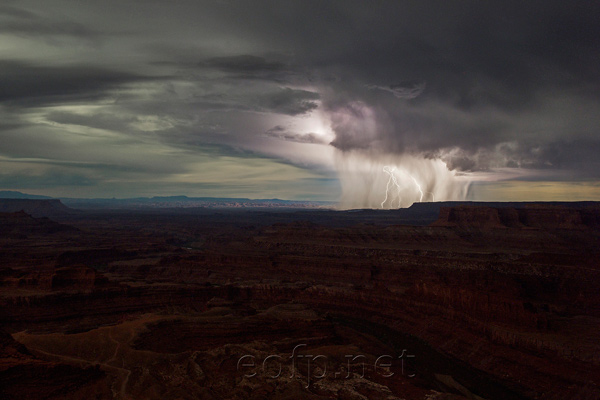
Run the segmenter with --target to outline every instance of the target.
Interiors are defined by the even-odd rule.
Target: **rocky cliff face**
[[[441,207],[439,219],[430,225],[435,226],[457,227],[463,229],[490,229],[513,228],[533,228],[549,230],[564,229],[581,229],[594,228],[598,226],[598,210],[592,207],[579,209],[575,209],[562,206],[528,205],[522,208],[473,206]]]
[[[62,232],[72,231],[76,229],[70,226],[58,223],[47,218],[34,218],[23,210],[15,212],[0,212],[0,236],[11,237],[26,237],[29,235],[47,235]]]
[[[432,226],[444,226],[466,228],[490,229],[495,228],[506,228],[506,226],[501,219],[499,211],[497,208],[461,206],[463,207],[453,207],[451,208],[445,207],[440,210],[440,215],[437,221],[432,224]]]

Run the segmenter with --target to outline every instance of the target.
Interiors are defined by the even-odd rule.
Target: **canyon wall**
[[[97,225],[92,233],[83,222],[76,226],[78,239],[83,245],[73,249],[73,238],[62,232],[43,235],[45,241],[53,241],[51,248],[31,246],[45,254],[48,263],[29,267],[18,264],[16,253],[4,249],[9,264],[2,271],[1,321],[11,334],[26,330],[32,335],[85,332],[157,312],[182,317],[223,310],[239,317],[226,319],[222,341],[215,325],[164,322],[137,338],[136,347],[159,352],[204,351],[212,347],[254,340],[266,342],[305,333],[307,337],[332,337],[331,329],[350,329],[373,336],[390,348],[410,345],[419,351],[418,371],[424,378],[419,385],[455,393],[448,383],[447,375],[484,398],[597,398],[600,393],[597,378],[600,367],[600,339],[597,328],[600,321],[600,237],[597,208],[571,209],[544,207],[503,208],[462,206],[441,209],[439,220],[426,227],[362,224],[357,226],[334,228],[307,222],[282,223],[266,226],[228,226],[206,229],[193,224],[170,225],[166,230],[195,245],[177,246],[142,219],[138,229],[115,230]],[[317,323],[289,322],[289,327],[240,322],[275,306],[301,303],[323,321]],[[27,240],[9,239],[17,248]],[[169,339],[165,332],[180,332]]]

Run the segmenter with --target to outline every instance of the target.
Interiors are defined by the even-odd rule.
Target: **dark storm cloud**
[[[283,71],[286,69],[286,65],[280,62],[272,61],[268,61],[262,57],[251,55],[235,55],[237,56],[221,57],[217,57],[207,60],[205,64],[212,67],[225,71],[243,74],[279,71]]]
[[[98,32],[92,30],[80,23],[63,19],[59,20],[52,20],[30,11],[10,6],[0,6],[0,33],[4,33],[13,34],[19,36],[37,36],[47,41],[57,37],[71,37],[80,40],[88,40],[96,42],[100,40],[102,35]]]
[[[204,145],[221,146],[217,155],[231,156],[236,148],[251,149],[254,156],[294,159],[298,143],[325,144],[324,134],[297,126],[316,126],[334,129],[333,146],[342,151],[368,151],[372,156],[408,153],[445,160],[450,167],[462,171],[487,171],[503,167],[554,170],[600,178],[596,156],[600,141],[600,1],[444,1],[440,0],[369,3],[362,1],[210,1],[182,0],[174,3],[125,1],[83,2],[27,0],[0,6],[0,34],[8,45],[0,67],[0,104],[11,111],[0,130],[6,150],[20,138],[10,130],[32,127],[39,135],[30,134],[33,148],[45,147],[61,128],[75,136],[90,127],[106,131],[107,149],[118,141],[141,140],[152,154],[167,154],[174,149],[200,153]],[[77,46],[45,46],[57,38]],[[59,127],[43,136],[46,125]],[[302,123],[323,117],[324,123]],[[183,162],[174,169],[190,170]]]
[[[37,106],[47,104],[58,104],[68,102],[92,102],[101,98],[107,90],[128,83],[150,79],[150,78],[119,71],[84,65],[54,67],[37,65],[13,60],[2,60],[0,64],[0,102],[7,105],[30,106]]]
[[[465,171],[484,171],[502,167],[527,169],[536,171],[532,178],[546,178],[553,176],[560,180],[566,179],[567,175],[575,173],[579,179],[589,179],[597,177],[600,166],[600,159],[596,156],[600,150],[600,142],[596,140],[578,140],[559,139],[547,143],[535,142],[516,142],[498,145],[494,149],[481,148],[475,151],[467,151],[456,148],[447,155],[433,154],[429,156],[441,158],[448,163],[449,168]],[[527,176],[519,179],[526,180]]]
[[[3,16],[14,17],[18,19],[34,19],[37,17],[34,13],[18,8],[6,5],[0,5],[0,15]]]
[[[465,107],[479,104],[483,99],[476,97],[476,89],[489,89],[489,103],[511,107],[514,99],[521,103],[531,88],[577,86],[583,81],[592,81],[597,84],[599,60],[597,53],[599,41],[597,18],[599,6],[596,2],[471,2],[467,1],[451,2],[424,1],[387,4],[386,10],[361,10],[361,5],[354,3],[341,13],[347,17],[343,24],[353,27],[346,38],[353,40],[325,44],[332,54],[340,53],[333,61],[344,71],[352,72],[355,79],[369,79],[383,85],[394,84],[393,78],[424,81],[428,83],[427,93]],[[493,97],[497,89],[504,89],[506,101]],[[571,20],[565,27],[565,19]]]
[[[316,109],[318,105],[316,102],[320,97],[318,93],[304,90],[296,90],[289,88],[282,88],[274,93],[270,93],[262,97],[259,102],[263,107],[269,111],[279,113],[290,115],[296,115],[308,113]]]
[[[282,83],[289,83],[302,77],[304,72],[293,68],[291,65],[285,62],[287,57],[277,54],[270,58],[254,55],[244,54],[238,55],[212,58],[200,63],[200,67],[211,68],[227,74],[232,78],[238,79],[259,80],[270,81]]]
[[[199,96],[197,100],[194,104],[204,110],[227,111],[247,111],[282,114],[295,116],[309,113],[318,108],[317,100],[320,98],[319,94],[310,91],[293,89],[284,87],[283,88],[261,89],[258,93],[254,92],[244,93],[242,88],[239,93],[226,95],[210,93],[205,95]]]
[[[29,189],[50,188],[58,186],[63,186],[67,187],[72,186],[78,187],[85,186],[90,186],[96,183],[94,179],[78,174],[72,174],[59,171],[49,171],[42,174],[35,175],[33,174],[6,174],[0,173],[0,188],[20,188]]]
[[[32,20],[30,21],[18,21],[3,23],[0,27],[0,33],[9,33],[27,36],[43,36],[47,38],[50,36],[69,36],[76,37],[79,39],[99,39],[99,34],[90,30],[81,24],[70,22],[51,22],[41,23],[38,21]]]
[[[420,83],[408,84],[404,83],[386,86],[370,85],[366,86],[370,89],[374,89],[386,91],[392,93],[396,97],[400,99],[413,99],[419,96],[426,88],[426,84],[424,83]]]
[[[140,109],[136,104],[131,105],[140,113],[148,112],[158,115],[171,116],[183,113],[192,113],[197,114],[199,110],[204,113],[212,111],[225,112],[254,112],[295,116],[307,114],[318,108],[318,102],[320,98],[320,94],[312,91],[253,82],[240,85],[239,82],[222,79],[217,82],[215,86],[192,92],[187,99],[181,99],[177,92],[170,95],[164,92],[162,98],[145,102]],[[193,80],[188,82],[199,86],[201,84]],[[121,96],[120,100],[125,100],[125,96]],[[177,102],[174,109],[174,104],[168,101]]]
[[[83,115],[64,112],[53,112],[46,115],[46,120],[62,124],[68,124],[115,131],[122,131],[129,124],[136,121],[136,117],[120,117],[113,114],[105,113],[100,113],[92,115]]]
[[[597,174],[600,169],[600,158],[597,157],[600,152],[600,141],[596,140],[579,140],[569,141],[565,139],[561,139],[554,142],[538,147],[530,147],[526,148],[527,152],[524,156],[525,160],[532,160],[532,164],[525,167],[538,168],[550,168],[564,170],[576,170],[581,172],[584,177],[589,177]],[[543,160],[543,164],[539,164],[539,160]]]
[[[303,133],[293,132],[280,125],[278,125],[266,131],[265,134],[267,136],[279,139],[294,142],[302,143],[325,144],[329,143],[325,139],[314,133]]]
[[[329,51],[329,55],[311,62],[340,76],[324,100],[325,107],[334,115],[362,114],[351,118],[338,118],[343,122],[334,126],[337,137],[332,144],[343,150],[371,148],[383,152],[448,153],[450,149],[461,148],[460,159],[450,160],[449,165],[466,170],[477,170],[510,165],[557,165],[550,151],[532,151],[538,147],[553,149],[572,139],[584,141],[594,148],[600,141],[598,127],[600,76],[600,3],[594,2],[408,2],[387,4],[385,12],[368,10],[353,2],[341,11],[340,32],[347,32],[343,41],[335,35],[313,53]],[[567,146],[564,151],[572,153],[571,158],[580,160],[578,168],[594,164],[595,157],[577,146]],[[491,164],[480,154],[495,153],[497,147],[508,143],[515,144],[500,156],[496,153]],[[393,85],[400,80],[427,82],[426,88]],[[367,111],[375,124],[373,129],[360,125]]]

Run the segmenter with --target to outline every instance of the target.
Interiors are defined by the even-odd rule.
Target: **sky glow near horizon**
[[[600,200],[600,3],[584,1],[493,1],[426,1],[384,2],[376,7],[361,1],[127,1],[4,1],[0,11],[0,189],[62,197],[125,197],[167,195],[266,198],[339,201],[341,207],[403,208],[418,200]]]

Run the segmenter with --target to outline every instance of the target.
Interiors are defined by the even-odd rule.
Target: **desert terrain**
[[[415,204],[410,210],[356,210],[352,211],[241,209],[72,209],[54,200],[14,200],[0,209],[0,397],[4,399],[535,399],[600,399],[600,207],[598,203],[460,203]]]

